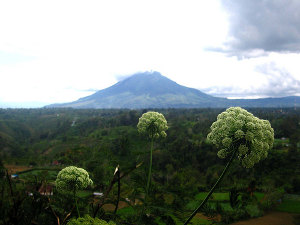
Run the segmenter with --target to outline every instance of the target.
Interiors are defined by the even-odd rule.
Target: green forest
[[[205,198],[219,178],[229,159],[220,157],[220,148],[209,140],[208,135],[212,129],[212,125],[226,109],[146,109],[142,110],[116,109],[59,109],[42,108],[38,109],[0,109],[0,224],[156,224],[161,225],[184,224],[191,214]],[[238,157],[234,158],[228,170],[207,201],[188,224],[229,224],[239,221],[262,216],[271,211],[276,211],[292,213],[295,218],[295,224],[299,224],[300,218],[300,108],[247,108],[246,110],[257,118],[269,121],[274,133],[274,141],[265,158],[250,166],[243,166]],[[76,167],[84,170],[86,184],[67,191],[59,191],[71,187],[70,183],[64,184],[58,182],[60,173],[67,167]],[[167,123],[167,129],[157,135],[158,128],[144,128],[145,133],[139,131],[138,126],[141,116],[150,111],[158,112],[163,115]]]

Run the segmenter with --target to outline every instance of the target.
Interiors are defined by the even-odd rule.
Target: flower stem
[[[75,203],[78,216],[79,218],[80,216],[80,215],[78,207],[76,195],[76,191],[74,189],[74,199]]]
[[[146,202],[148,197],[150,184],[151,179],[152,163],[152,159],[153,147],[154,137],[152,137],[151,140],[150,156],[150,162],[148,175],[147,184],[146,191],[145,202]]]
[[[239,148],[235,147],[231,157],[224,169],[222,173],[219,178],[210,191],[202,202],[198,207],[198,208],[194,210],[194,211],[186,221],[184,224],[185,225],[187,225],[190,221],[196,214],[205,204],[208,200],[209,198],[212,194],[217,186],[223,178],[233,160],[234,157],[238,149]]]

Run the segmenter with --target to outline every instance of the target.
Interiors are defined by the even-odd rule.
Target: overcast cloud
[[[293,76],[284,68],[278,68],[278,66],[274,63],[268,63],[270,64],[258,65],[256,68],[257,71],[262,73],[265,74],[267,82],[266,83],[257,93],[261,95],[277,97],[291,96],[296,94],[299,93],[300,87],[300,81],[298,80]]]
[[[229,39],[226,43],[227,50],[234,52],[237,54],[242,53],[246,54],[255,51],[265,52],[263,51],[300,52],[300,0],[253,0],[249,1],[241,0],[227,0],[225,1],[221,1],[224,7],[228,11],[230,24],[229,33]]]
[[[67,0],[62,1],[16,0],[14,1],[0,1],[0,106],[12,104],[22,106],[26,105],[34,107],[52,103],[73,101],[110,86],[132,74],[141,71],[158,71],[179,84],[198,89],[217,96],[250,98],[300,95],[299,83],[300,79],[300,1],[280,0],[212,0],[207,1],[191,0],[154,0],[150,1],[138,0],[91,1]]]
[[[246,71],[241,71],[241,77],[245,73],[250,75],[259,74],[260,78],[257,79],[257,83],[249,82],[249,86],[235,85],[216,85],[205,88],[203,90],[216,96],[236,98],[278,97],[296,95],[300,96],[300,71],[297,65],[299,61],[300,41],[300,1],[296,0],[253,0],[249,1],[241,0],[228,0],[224,1],[220,1],[228,16],[229,25],[227,38],[224,41],[222,47],[208,48],[208,50],[224,53],[228,57],[236,57],[238,60],[237,65],[247,61],[247,65],[253,65]]]
[[[268,63],[255,66],[254,70],[261,75],[260,81],[255,84],[244,86],[236,86],[232,85],[222,86],[213,86],[202,90],[213,95],[221,97],[240,98],[250,98],[273,97],[281,97],[299,95],[300,85],[300,80],[296,78],[288,71],[284,68],[278,67],[275,62],[270,62],[272,63]]]

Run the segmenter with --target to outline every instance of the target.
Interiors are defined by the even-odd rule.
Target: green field
[[[227,192],[223,193],[213,193],[209,200],[210,201],[229,201],[229,193]],[[200,201],[205,200],[203,199],[207,196],[208,192],[201,192],[195,196],[195,200]],[[266,194],[259,192],[255,192],[254,194],[258,200],[261,200],[264,196]]]
[[[58,169],[31,169],[33,170],[24,171],[20,173],[18,173],[20,179],[29,179],[35,176],[40,178],[43,177],[47,179],[49,181],[54,181],[56,178],[59,171]]]
[[[194,217],[191,221],[192,225],[207,225],[212,224],[212,221],[207,220],[205,219]]]
[[[282,203],[277,206],[276,209],[278,211],[286,212],[291,213],[295,213],[300,214],[300,195],[292,195],[288,194],[286,195],[285,195],[282,201]]]
[[[90,191],[84,190],[80,190],[75,194],[79,197],[82,198],[86,198],[87,197],[92,196],[93,193]]]
[[[277,212],[278,211],[279,211],[291,213],[296,213],[300,214],[300,201],[290,200],[283,200],[283,202],[279,205],[276,207]]]

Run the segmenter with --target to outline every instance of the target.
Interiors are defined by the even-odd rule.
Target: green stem
[[[152,163],[152,159],[153,145],[154,139],[152,136],[151,141],[150,156],[150,162],[148,176],[147,182],[146,193],[145,201],[146,203],[147,199],[149,192],[150,183],[151,179]]]
[[[186,221],[184,224],[185,225],[187,225],[190,221],[196,214],[205,204],[208,200],[209,198],[212,194],[217,186],[223,178],[229,167],[232,162],[235,155],[238,149],[239,148],[235,147],[234,151],[230,159],[224,169],[222,173],[219,178],[210,191],[207,195],[206,197],[199,206],[191,215]]]
[[[80,217],[80,215],[77,202],[76,194],[76,190],[74,190],[74,199],[77,211],[78,217]]]
[[[143,208],[139,218],[139,224],[142,224],[142,216],[144,215],[145,211],[145,206],[147,203],[148,196],[150,184],[151,178],[152,162],[152,157],[153,147],[154,137],[152,134],[151,139],[150,156],[150,162],[148,176],[146,190],[146,194],[145,196]]]
[[[118,168],[117,172],[116,176],[117,174],[118,184],[118,195],[117,202],[115,207],[114,214],[116,214],[118,207],[120,199],[120,190],[121,186],[120,181],[120,171]]]

